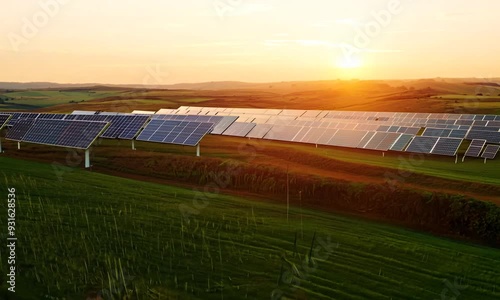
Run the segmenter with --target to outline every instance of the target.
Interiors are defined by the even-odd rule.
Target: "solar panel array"
[[[215,124],[209,123],[187,121],[167,120],[153,119],[146,127],[137,138],[137,140],[143,141],[174,144],[193,146],[198,145],[202,138],[212,130]]]
[[[170,120],[190,121],[210,123],[214,123],[214,128],[211,134],[221,134],[236,121],[239,117],[231,116],[218,116],[196,115],[180,115],[159,114],[152,116],[153,119]]]
[[[360,148],[385,151],[389,150],[414,152],[450,156],[456,155],[464,139],[483,139],[490,143],[500,143],[500,115],[428,113],[374,112],[277,109],[223,108],[182,106],[175,110],[169,109],[168,114],[189,115],[237,116],[238,118],[233,128],[229,127],[223,135],[317,144]],[[251,127],[251,123],[256,125],[245,135],[246,129]],[[164,109],[157,112],[164,113]]]
[[[150,111],[136,111],[132,114],[92,111],[74,111],[72,115],[39,113],[13,113],[9,124],[23,120],[18,129],[10,134],[16,137],[22,136],[22,126],[30,123],[26,120],[34,119],[103,121],[111,123],[101,137],[108,138],[132,139],[139,134],[142,139],[156,142],[195,145],[199,143],[198,134],[193,135],[193,141],[184,138],[197,123],[203,123],[212,125],[209,130],[202,126],[209,133],[222,135],[314,144],[367,149],[382,151],[392,150],[451,156],[455,156],[464,140],[484,140],[484,143],[500,143],[500,115],[450,114],[340,111],[242,108],[222,108],[182,106],[177,109],[163,109],[152,115]],[[160,137],[173,123],[161,123],[168,127],[155,128],[155,137],[144,138],[157,121],[175,121],[194,124],[188,125],[182,135],[171,140],[170,135],[175,135],[182,126],[176,125],[160,142]],[[465,156],[479,157],[484,146],[479,147],[471,144]],[[148,119],[153,120],[146,126]],[[138,134],[145,125],[144,131]]]
[[[78,121],[66,120],[41,119],[23,119],[18,121],[14,127],[8,131],[6,138],[12,140],[20,142],[25,142],[64,147],[82,149],[88,149],[92,144],[110,123],[104,122]]]
[[[481,157],[487,159],[494,159],[499,151],[500,150],[500,146],[498,145],[487,145]]]
[[[116,139],[118,138],[123,139],[133,139],[139,132],[144,125],[149,120],[150,116],[144,115],[121,114],[117,115],[103,114],[92,115],[82,114],[74,114],[66,116],[65,120],[74,120],[95,121],[108,122],[111,124],[101,137],[105,138]]]

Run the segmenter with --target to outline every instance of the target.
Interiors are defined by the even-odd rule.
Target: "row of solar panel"
[[[6,138],[13,141],[34,143],[47,145],[81,149],[87,149],[99,136],[106,128],[110,124],[106,122],[80,121],[68,120],[44,119],[22,119],[17,121],[13,127],[6,133]]]
[[[66,120],[46,119],[21,119],[16,122],[5,135],[7,139],[20,142],[27,142],[48,145],[82,149],[87,149],[97,137],[102,136],[110,130],[105,128],[110,123],[91,120],[73,120],[70,118]],[[141,133],[137,139],[143,141],[195,146],[200,142],[202,138],[214,128],[214,123],[208,123],[181,121],[160,120],[152,120]],[[0,124],[5,123],[11,115],[0,115]],[[134,126],[133,120],[129,120],[133,123],[125,124],[121,123],[120,126],[125,129]],[[95,115],[87,115],[83,114],[74,116],[87,117],[94,119]]]
[[[193,146],[198,145],[202,138],[211,131],[214,129],[214,123],[208,123],[189,121],[165,120],[153,119],[146,127],[137,138],[136,140],[152,142],[173,144]]]
[[[151,119],[167,120],[190,121],[206,123],[213,123],[215,124],[212,134],[221,134],[239,118],[235,116],[209,116],[187,115],[154,115]]]
[[[60,114],[38,113],[12,113],[13,116],[7,125],[13,126],[18,120],[28,119],[27,120],[49,119],[56,120],[71,120],[94,121],[107,122],[111,123],[107,130],[103,133],[102,137],[105,138],[133,139],[149,119],[149,116],[126,114],[109,114],[105,113],[99,114]]]
[[[317,110],[265,109],[231,108],[192,107],[182,106],[177,109],[159,110],[156,114],[201,114],[205,115],[209,114],[232,113],[242,115],[248,114],[253,115],[286,116],[322,118],[326,117],[348,119],[357,119],[378,117],[406,119],[408,120],[415,119],[458,120],[500,121],[500,115],[458,114],[432,113],[415,113],[393,112],[376,112],[344,111],[327,111]]]
[[[149,115],[142,115],[126,114],[102,112],[98,113],[97,112],[75,111],[72,115],[58,114],[19,113],[16,113],[17,119],[54,119],[77,120],[100,121],[109,122],[112,124],[101,137],[105,138],[133,139],[144,125],[148,121],[150,117]],[[221,134],[239,117],[225,116],[208,116],[154,115],[152,119],[167,119],[193,121],[213,123],[216,124],[211,134]]]
[[[474,139],[469,146],[465,154],[465,156],[472,157],[477,157],[481,156],[482,158],[493,159],[495,158],[500,148],[500,146],[498,145],[487,145],[485,150],[483,152],[482,151],[486,144],[487,140],[478,139]]]

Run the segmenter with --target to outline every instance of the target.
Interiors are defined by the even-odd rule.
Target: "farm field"
[[[269,299],[282,293],[288,298],[341,299],[437,299],[459,295],[465,299],[499,299],[500,250],[449,240],[400,228],[292,206],[287,224],[286,206],[269,202],[219,194],[205,194],[205,199],[192,190],[126,179],[80,170],[56,175],[51,165],[1,157],[1,188],[15,187],[17,198],[19,266],[19,295],[23,299],[61,298],[78,299],[86,292],[96,292],[138,295],[137,299]],[[0,223],[4,224],[6,213],[2,207]],[[5,261],[1,259],[1,270],[5,269]]]
[[[0,93],[0,99],[4,99],[8,98],[9,100],[0,105],[0,110],[22,110],[39,109],[52,106],[76,102],[88,101],[99,98],[108,97],[119,92],[114,91],[84,90],[62,90],[58,91],[46,90],[34,91],[15,91]]]

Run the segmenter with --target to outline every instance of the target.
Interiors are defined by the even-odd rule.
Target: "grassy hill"
[[[196,191],[125,179],[74,169],[55,169],[50,165],[0,157],[0,190],[7,192],[7,186],[16,188],[18,253],[17,296],[21,299],[82,299],[85,294],[100,291],[106,295],[130,293],[133,299],[286,299],[394,299],[443,299],[442,296],[469,299],[498,299],[500,295],[500,250],[448,240],[395,227],[295,207],[291,208],[287,223],[286,206],[218,194],[215,185]],[[6,273],[7,263],[2,249],[0,261],[1,276]],[[3,205],[0,211],[0,224],[6,224],[6,209]],[[6,278],[0,277],[4,291]]]

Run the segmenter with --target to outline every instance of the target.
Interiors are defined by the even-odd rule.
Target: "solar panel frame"
[[[416,135],[408,134],[401,134],[401,135],[394,143],[390,148],[389,150],[396,151],[400,151],[400,152],[404,151],[406,147],[411,141],[415,136]]]
[[[343,129],[339,129],[336,133],[327,143],[328,145],[340,147],[348,147],[353,148],[357,147],[363,138],[367,135],[368,131],[362,131]]]
[[[7,138],[5,139],[21,142],[24,136],[29,130],[35,121],[34,119],[18,119],[7,132],[5,137]]]
[[[246,137],[253,138],[262,138],[272,129],[273,125],[269,124],[256,124],[256,126],[248,133]]]
[[[15,137],[8,135],[7,139],[16,141],[68,148],[83,149],[88,149],[105,130],[109,126],[109,122],[100,122],[52,119],[37,119],[35,120],[20,120],[21,122],[16,123],[12,129],[16,130],[19,135]],[[19,124],[22,127],[16,128]]]
[[[439,137],[433,137],[415,136],[408,146],[405,151],[408,152],[427,154],[430,154],[435,145],[439,139]]]
[[[495,159],[500,149],[500,145],[493,145],[489,144],[491,145],[487,145],[481,156],[482,158],[487,159]]]
[[[469,130],[468,135],[467,133],[466,139],[471,140],[476,139],[480,139],[485,140],[489,143],[500,143],[500,132],[487,131],[475,130]]]
[[[325,132],[327,129],[328,128],[320,127],[316,128],[312,127],[308,133],[308,135],[304,137],[301,141],[303,143],[318,144],[318,141]]]
[[[357,148],[364,148],[366,144],[370,141],[377,132],[373,131],[368,131],[368,132],[359,143],[358,142]]]
[[[455,156],[457,153],[459,148],[463,141],[463,139],[457,138],[445,138],[441,137],[438,141],[434,147],[431,152],[431,154],[447,156]]]
[[[10,114],[6,114],[0,113],[0,130],[4,128],[8,123],[12,117],[12,115]]]
[[[144,115],[138,115],[134,117],[133,117],[119,133],[117,138],[120,139],[127,140],[131,140],[135,138],[139,134],[141,130],[147,123],[150,119],[150,116]]]
[[[487,141],[485,140],[478,139],[474,139],[469,146],[469,147],[464,155],[464,156],[469,157],[479,157],[481,152],[483,149]]]
[[[400,133],[389,132],[388,134],[387,132],[385,137],[379,144],[375,149],[375,150],[384,151],[388,151],[392,146],[399,138],[402,134]]]
[[[189,146],[197,146],[206,134],[207,135],[213,128],[215,124],[211,123],[188,121],[164,120],[153,119],[149,122],[141,133],[137,136],[136,140],[141,141],[153,142],[171,144]]]
[[[246,122],[234,122],[221,134],[225,136],[231,136],[244,137],[258,124]]]

